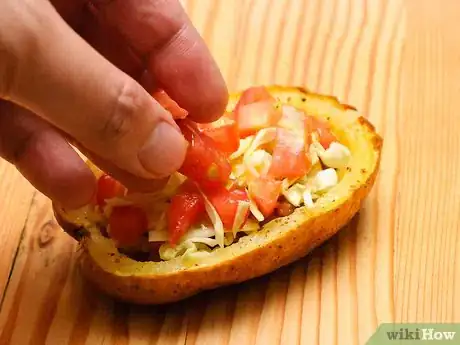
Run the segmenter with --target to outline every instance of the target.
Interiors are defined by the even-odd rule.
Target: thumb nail
[[[156,177],[164,177],[173,173],[179,169],[184,160],[187,148],[187,142],[180,132],[170,124],[166,122],[159,122],[138,154],[139,159],[144,168]]]

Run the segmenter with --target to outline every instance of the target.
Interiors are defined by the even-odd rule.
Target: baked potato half
[[[351,151],[351,156],[346,167],[338,170],[339,182],[316,200],[314,206],[308,207],[304,206],[296,207],[293,213],[287,216],[274,218],[263,224],[259,231],[251,232],[229,246],[214,248],[209,254],[192,263],[180,257],[165,261],[137,261],[119,251],[113,240],[103,235],[97,225],[97,219],[86,209],[69,212],[54,206],[55,215],[59,223],[66,232],[79,241],[81,247],[79,258],[84,276],[108,294],[125,301],[142,304],[160,304],[181,300],[202,291],[240,282],[269,273],[304,256],[317,246],[338,232],[359,211],[361,204],[372,188],[378,172],[382,145],[382,139],[375,131],[374,127],[352,107],[341,103],[336,98],[312,93],[302,88],[271,86],[266,89],[282,104],[290,105],[311,115],[328,121],[337,137]],[[228,106],[228,111],[232,111],[241,95],[240,93],[231,96]]]

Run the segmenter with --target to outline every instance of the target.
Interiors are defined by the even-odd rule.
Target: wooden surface
[[[272,83],[301,85],[317,91],[332,94],[357,107],[374,123],[385,139],[383,158],[379,180],[358,218],[331,241],[300,262],[251,282],[202,294],[187,301],[164,307],[136,307],[119,304],[97,293],[81,279],[74,263],[76,245],[55,226],[48,201],[23,180],[11,166],[0,161],[0,294],[2,298],[0,316],[0,344],[27,345],[95,344],[116,345],[179,344],[236,344],[306,344],[364,344],[379,323],[393,321],[460,322],[460,295],[454,292],[460,288],[460,220],[460,114],[460,39],[457,33],[460,15],[460,2],[444,0],[441,8],[436,1],[370,0],[196,0],[183,2],[192,19],[208,43],[224,74],[230,88],[234,90],[254,84]]]

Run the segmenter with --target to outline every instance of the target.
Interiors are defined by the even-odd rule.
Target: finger
[[[139,78],[145,68],[143,61],[131,50],[119,33],[113,30],[109,30],[107,26],[101,25],[100,20],[89,11],[87,6],[88,0],[51,0],[53,5],[66,22],[92,46],[101,54],[120,69],[135,79]]]
[[[86,7],[87,0],[50,0],[53,5],[59,13],[69,25],[75,28],[80,26],[82,24],[81,21],[83,18],[83,14]]]
[[[153,192],[157,191],[163,187],[167,183],[167,178],[159,179],[146,179],[140,178],[123,170],[119,168],[109,161],[104,159],[82,147],[76,142],[71,141],[74,146],[78,148],[80,152],[105,173],[108,173],[114,178],[120,182],[127,188],[129,192]]]
[[[228,93],[225,83],[217,65],[199,34],[192,24],[178,1],[148,0],[96,0],[96,15],[109,26],[119,31],[133,49],[146,58],[148,69],[158,83],[180,106],[188,111],[194,120],[202,122],[213,121],[222,115],[228,100]]]
[[[39,190],[53,200],[68,208],[76,208],[88,203],[91,199],[95,192],[95,180],[93,175],[86,165],[63,137],[58,134],[51,126],[28,111],[7,102],[0,102],[0,155],[15,165],[22,174]]]
[[[82,16],[81,23],[78,29],[78,33],[93,47],[101,54],[121,70],[138,81],[145,70],[145,65],[141,58],[136,54],[126,42],[124,38],[121,34],[114,30],[110,30],[110,28],[101,21],[99,17],[92,15],[88,11],[84,11]]]
[[[149,193],[158,191],[165,186],[169,178],[153,179],[155,180],[145,179],[139,178],[125,171],[114,166],[111,162],[97,156],[88,152],[86,152],[87,157],[91,159],[91,161],[104,171],[109,171],[111,176],[112,176],[123,184],[127,188],[129,193],[136,192],[145,193]]]
[[[74,138],[86,148],[120,168],[142,178],[159,178],[170,174],[179,168],[184,160],[187,144],[170,114],[165,110],[134,80],[110,63],[87,44],[83,39],[70,29],[47,1],[37,1],[35,7],[27,9],[34,12],[35,18],[46,18],[47,20],[33,21],[25,27],[21,24],[30,18],[21,18],[23,12],[16,13],[0,22],[0,31],[4,24],[14,35],[1,37],[8,51],[12,51],[16,59],[9,63],[14,68],[6,83],[9,87],[4,88],[4,96],[42,116]]]

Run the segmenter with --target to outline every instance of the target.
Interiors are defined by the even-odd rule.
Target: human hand
[[[22,174],[39,190],[65,207],[78,207],[88,202],[94,194],[96,181],[90,170],[68,143],[70,141],[104,170],[109,172],[129,188],[143,190],[154,189],[159,180],[177,170],[183,162],[187,145],[170,113],[160,106],[150,94],[161,87],[197,122],[208,122],[217,119],[224,110],[228,97],[225,83],[205,44],[177,0],[76,0],[5,0],[0,3],[0,155],[15,165]]]

